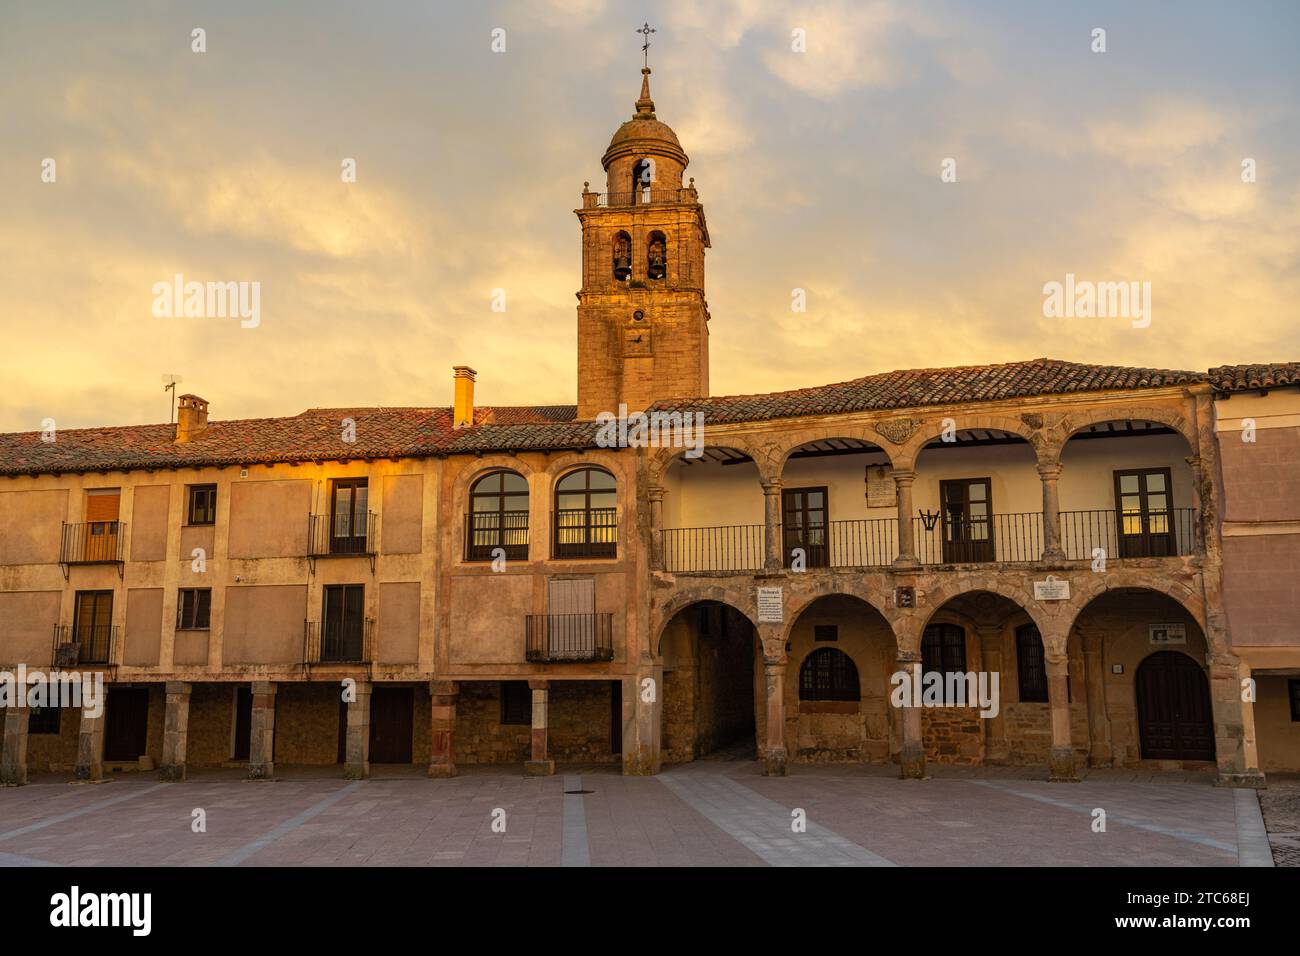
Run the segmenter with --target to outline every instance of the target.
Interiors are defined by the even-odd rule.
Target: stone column
[[[923,739],[922,710],[920,706],[913,706],[910,693],[901,708],[902,743],[900,753],[901,778],[906,779],[924,779],[926,775],[926,763]],[[897,670],[909,675],[909,684],[914,684],[921,675],[919,652],[901,651],[897,659]]]
[[[429,687],[431,699],[431,754],[427,772],[429,777],[446,778],[455,776],[456,772],[454,756],[454,737],[458,691],[458,683],[449,681],[431,681]]]
[[[1192,521],[1193,544],[1195,553],[1202,554],[1206,551],[1206,539],[1204,522],[1206,518],[1206,510],[1201,499],[1202,477],[1202,461],[1199,456],[1193,455],[1185,458],[1192,472],[1193,506],[1197,511],[1196,519]],[[1175,522],[1174,530],[1176,534],[1182,533],[1183,529],[1179,528]]]
[[[356,781],[369,777],[369,758],[371,686],[369,682],[358,681],[355,685],[355,699],[347,703],[344,777]]]
[[[1009,746],[1006,735],[1005,703],[1011,696],[1008,686],[1008,675],[1003,665],[1004,628],[1000,625],[984,625],[976,628],[982,650],[983,660],[982,669],[989,674],[998,673],[998,708],[996,716],[981,718],[985,728],[985,763],[1006,763],[1009,758]]]
[[[648,489],[647,495],[650,507],[651,541],[651,570],[662,571],[665,566],[665,559],[663,543],[663,501],[666,490],[661,486],[653,486]]]
[[[192,684],[187,682],[170,681],[165,684],[165,713],[162,761],[159,771],[161,780],[182,781],[186,776],[187,737]]]
[[[1251,676],[1249,667],[1234,656],[1225,654],[1211,658],[1210,679],[1215,736],[1215,749],[1218,772],[1216,784],[1220,786],[1263,788],[1266,784],[1264,775],[1259,767],[1252,701],[1244,700],[1243,681]]]
[[[275,702],[277,686],[274,682],[256,681],[252,685],[252,709],[250,735],[250,745],[248,777],[252,780],[274,779],[274,769]]]
[[[765,545],[765,556],[764,569],[768,571],[779,571],[784,565],[783,547],[781,523],[782,483],[780,479],[761,482],[764,495]]]
[[[764,668],[766,709],[766,728],[764,754],[765,774],[769,776],[785,776],[788,754],[785,742],[785,681],[787,666],[786,661],[764,660]]]
[[[1052,738],[1049,762],[1049,782],[1078,782],[1078,777],[1072,740],[1069,702],[1068,657],[1063,653],[1055,653],[1045,648],[1045,666],[1048,684],[1051,732]]]
[[[1040,463],[1037,467],[1042,486],[1043,508],[1044,549],[1041,557],[1044,562],[1057,563],[1064,561],[1066,556],[1061,543],[1058,483],[1062,468],[1058,461]]]
[[[915,534],[915,527],[912,517],[913,504],[912,493],[912,486],[916,476],[914,471],[896,469],[891,473],[897,488],[897,511],[899,552],[894,562],[895,567],[915,567],[920,564],[916,553]]]
[[[555,774],[554,761],[548,758],[548,682],[544,680],[529,680],[532,696],[531,759],[525,763],[525,774],[533,776],[545,776]]]
[[[1095,767],[1111,767],[1114,761],[1112,748],[1110,723],[1106,708],[1105,675],[1103,656],[1103,640],[1086,631],[1081,633],[1084,659],[1089,729],[1089,765]]]
[[[3,733],[3,756],[0,760],[0,786],[20,786],[27,783],[27,761],[28,731],[30,710],[25,706],[13,706],[4,708]],[[26,687],[17,687],[18,692],[26,694]]]
[[[105,719],[107,687],[96,703],[99,711],[97,715],[84,702],[82,707],[75,772],[76,779],[82,781],[98,781],[103,779],[103,762]]]
[[[661,768],[663,671],[662,664],[639,668],[635,676],[625,677],[622,682],[624,732],[622,736],[623,750],[623,774],[628,775],[656,775]],[[629,712],[633,718],[628,721]]]

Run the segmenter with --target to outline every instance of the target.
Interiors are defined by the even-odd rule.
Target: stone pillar
[[[358,681],[355,685],[355,699],[347,703],[344,778],[354,780],[366,779],[369,775],[369,758],[371,686],[369,682]]]
[[[1069,699],[1068,657],[1063,653],[1055,653],[1045,648],[1045,666],[1048,684],[1051,732],[1052,738],[1049,762],[1049,782],[1075,782],[1079,781],[1072,742]]]
[[[1061,541],[1058,482],[1062,470],[1060,462],[1041,462],[1037,467],[1042,486],[1043,508],[1044,549],[1041,557],[1044,562],[1057,563],[1064,561],[1065,555]]]
[[[651,541],[651,570],[662,571],[665,566],[665,560],[663,542],[663,501],[666,490],[661,486],[654,486],[649,488],[647,494],[650,507]]]
[[[431,754],[427,772],[429,777],[446,778],[455,776],[456,772],[454,756],[454,735],[458,694],[458,683],[449,681],[431,681],[429,687],[431,699]]]
[[[1215,749],[1218,772],[1216,784],[1220,786],[1263,788],[1266,784],[1265,777],[1259,767],[1252,701],[1244,700],[1243,681],[1251,676],[1249,667],[1233,655],[1212,656],[1210,667],[1210,680],[1215,736]]]
[[[761,482],[764,495],[765,545],[765,556],[764,569],[770,571],[779,571],[784,565],[781,521],[782,483],[780,479]]]
[[[787,663],[783,660],[778,662],[765,659],[764,666],[766,711],[765,745],[763,754],[766,776],[785,776],[788,754],[785,744],[785,682]]]
[[[1095,767],[1110,767],[1114,763],[1109,716],[1106,709],[1105,676],[1103,656],[1103,642],[1100,636],[1095,636],[1087,632],[1082,632],[1089,729],[1089,765]]]
[[[1192,472],[1193,507],[1197,509],[1196,519],[1192,522],[1193,544],[1195,553],[1203,554],[1206,549],[1205,523],[1207,510],[1204,506],[1201,499],[1202,477],[1202,461],[1199,456],[1193,455],[1185,458]],[[1180,535],[1183,529],[1175,527],[1175,533]]]
[[[1011,697],[1008,686],[1008,674],[1003,665],[1003,654],[1004,628],[1000,625],[976,627],[983,656],[982,669],[988,674],[998,673],[998,710],[996,716],[981,718],[985,728],[985,762],[994,764],[1005,763],[1009,760],[1009,746],[1006,735],[1005,702]]]
[[[624,775],[656,775],[661,768],[663,671],[662,664],[640,668],[635,676],[625,677],[622,682],[623,705],[622,710],[624,725],[622,738],[623,750],[622,759]]]
[[[83,702],[80,724],[75,772],[76,779],[80,781],[99,781],[103,779],[103,760],[107,687],[97,702],[99,711],[97,715]]]
[[[248,777],[252,780],[274,779],[275,702],[277,686],[274,682],[256,681],[252,683],[252,707]]]
[[[922,707],[912,705],[912,698],[910,694],[901,708],[902,743],[900,753],[901,778],[906,779],[924,779],[926,775],[926,764],[922,723]],[[897,670],[908,674],[910,681],[914,682],[921,676],[920,653],[904,651],[899,653],[897,660]]]
[[[170,681],[165,684],[165,713],[162,761],[159,771],[160,779],[172,781],[183,781],[186,776],[187,737],[192,684],[187,682]]]
[[[531,759],[525,763],[525,774],[532,776],[545,776],[555,774],[554,761],[548,758],[548,744],[547,740],[548,722],[548,683],[544,680],[530,680],[529,685],[532,695]]]
[[[895,567],[915,567],[919,565],[915,541],[915,526],[912,520],[912,486],[916,476],[914,471],[895,469],[892,474],[897,490],[897,511],[899,552],[894,562]]]
[[[28,731],[30,710],[25,706],[13,706],[4,708],[3,731],[3,756],[0,760],[0,786],[20,786],[27,783],[27,761]],[[18,693],[26,693],[26,687],[18,687]]]

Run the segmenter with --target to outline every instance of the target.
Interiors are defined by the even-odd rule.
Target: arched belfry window
[[[633,175],[632,190],[634,195],[633,199],[634,203],[649,203],[651,199],[651,192],[652,186],[655,181],[655,166],[653,158],[645,158],[638,161],[633,168]]]
[[[806,657],[800,669],[799,680],[799,699],[807,701],[860,701],[860,686],[857,668],[851,658],[844,652],[834,648],[819,648]]]
[[[619,231],[613,236],[612,245],[613,275],[617,281],[626,281],[631,275],[631,237],[626,231]]]
[[[490,473],[480,478],[471,486],[466,524],[466,559],[472,561],[487,561],[498,557],[495,550],[502,549],[507,560],[526,560],[528,555],[528,487],[525,479],[515,471],[502,470]]]
[[[616,558],[617,544],[617,485],[613,475],[601,468],[585,467],[566,474],[555,486],[554,556],[558,558]]]
[[[647,248],[647,278],[654,280],[660,280],[666,277],[667,248],[665,234],[659,231],[654,231],[649,234]]]

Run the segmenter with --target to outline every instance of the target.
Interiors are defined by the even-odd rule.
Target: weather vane
[[[654,28],[650,28],[647,21],[640,29],[633,31],[644,36],[644,42],[642,46],[643,54],[645,58],[644,66],[648,70],[648,50],[650,43],[650,34],[657,32]]]

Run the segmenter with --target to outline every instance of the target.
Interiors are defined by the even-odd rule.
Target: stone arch
[[[905,636],[908,647],[900,640],[900,652],[907,651],[919,654],[921,637],[925,629],[949,602],[964,595],[985,592],[1004,598],[1023,611],[1038,628],[1047,650],[1053,649],[1058,632],[1060,633],[1060,649],[1064,651],[1064,637],[1069,627],[1062,629],[1060,612],[1050,614],[1042,605],[1027,598],[1023,585],[1000,579],[993,573],[970,579],[964,584],[960,582],[947,582],[926,594],[927,606],[914,616],[912,628],[899,629],[900,638]]]
[[[914,469],[918,457],[928,443],[941,436],[944,430],[943,418],[953,418],[958,432],[975,429],[1002,431],[1024,438],[1031,446],[1039,463],[1052,460],[1051,456],[1045,453],[1049,446],[1049,440],[1040,427],[1033,427],[1021,418],[987,415],[961,416],[955,415],[943,416],[937,421],[922,423],[912,434],[893,458],[896,467],[900,470]]]
[[[786,620],[781,629],[781,639],[783,643],[789,640],[792,629],[801,615],[820,599],[831,597],[847,597],[857,599],[879,614],[889,627],[897,641],[897,634],[884,606],[880,602],[880,595],[871,593],[868,587],[850,582],[840,582],[834,589],[799,595],[790,595],[785,611]]]
[[[1166,406],[1110,406],[1070,412],[1056,425],[1046,447],[1051,451],[1053,460],[1059,460],[1061,453],[1069,439],[1087,427],[1109,421],[1133,420],[1138,421],[1150,421],[1165,425],[1173,429],[1183,437],[1191,454],[1198,454],[1196,430],[1184,415],[1176,409]]]
[[[1216,630],[1208,626],[1205,603],[1202,597],[1192,588],[1181,582],[1144,574],[1138,569],[1105,574],[1091,575],[1080,582],[1076,579],[1072,580],[1072,597],[1063,609],[1068,623],[1063,635],[1068,636],[1080,617],[1094,600],[1110,590],[1139,589],[1161,594],[1169,598],[1186,610],[1201,629],[1211,654],[1216,655],[1228,652],[1228,648],[1218,645]]]
[[[648,487],[662,487],[664,476],[673,463],[691,449],[674,447],[652,449],[647,459],[646,474]],[[762,467],[753,451],[745,441],[737,439],[730,439],[723,441],[709,442],[708,447],[745,454],[753,458],[762,478]]]
[[[518,458],[503,454],[487,455],[475,460],[472,465],[461,470],[453,484],[452,493],[452,501],[458,506],[464,502],[469,489],[477,480],[494,471],[506,470],[516,472],[529,481],[537,474],[536,470],[526,462]]]
[[[780,478],[791,455],[804,445],[815,441],[833,439],[856,439],[866,441],[878,446],[892,467],[894,463],[894,456],[890,453],[891,444],[869,425],[856,425],[847,423],[808,429],[800,429],[792,433],[775,447],[771,462],[774,476]]]
[[[677,590],[655,614],[652,632],[651,657],[656,659],[660,657],[661,644],[666,627],[679,612],[694,604],[705,602],[714,602],[726,605],[745,617],[755,629],[755,635],[759,635],[755,602],[751,595],[715,585],[704,585]]]

